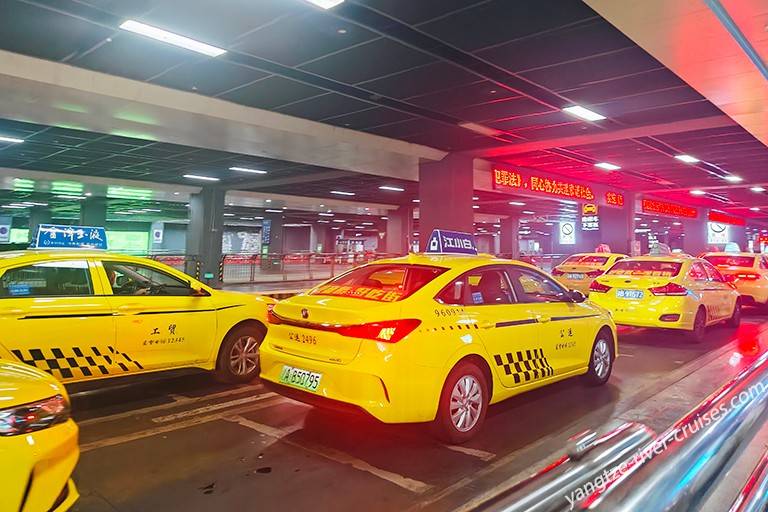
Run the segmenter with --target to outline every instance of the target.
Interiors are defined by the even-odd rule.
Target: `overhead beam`
[[[653,136],[724,127],[736,126],[735,122],[727,116],[722,115],[703,118],[642,126],[586,135],[582,135],[515,144],[509,144],[485,149],[473,153],[476,157],[494,158],[525,153],[534,151],[601,143],[647,136]]]
[[[342,178],[348,176],[348,171],[328,171],[318,173],[282,178],[278,178],[267,180],[251,180],[235,184],[223,185],[217,187],[231,190],[242,190],[259,188],[260,189],[278,186],[282,186],[299,183],[307,183]]]

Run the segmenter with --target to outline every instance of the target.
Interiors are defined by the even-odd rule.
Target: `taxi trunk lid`
[[[345,334],[341,327],[360,325],[376,321],[384,321],[397,318],[400,309],[399,305],[355,298],[318,295],[298,295],[276,304],[272,312],[274,322],[270,324],[268,338],[273,348],[289,354],[315,360],[343,364],[349,363],[358,353],[363,339]]]
[[[640,276],[604,275],[598,279],[601,284],[615,288],[639,290],[646,290],[666,285],[671,281],[672,277],[650,276]]]

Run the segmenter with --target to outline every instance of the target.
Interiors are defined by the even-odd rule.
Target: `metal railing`
[[[576,442],[584,447],[578,453],[596,452],[587,458],[567,454],[535,475],[510,487],[502,493],[481,503],[474,510],[499,512],[589,510],[617,512],[643,511],[647,512],[699,510],[723,483],[725,474],[746,448],[756,448],[752,442],[768,416],[768,352],[721,387],[661,434],[646,442],[636,443],[650,430],[637,423],[599,437],[593,433],[581,435]],[[731,507],[731,512],[768,510],[768,460],[763,456]],[[598,483],[595,474],[604,476]]]
[[[395,254],[381,253],[317,253],[302,252],[298,253],[272,254],[224,254],[219,263],[219,277],[222,283],[230,284],[247,283],[256,283],[325,280],[340,274],[354,267],[380,259],[399,256]]]
[[[153,254],[146,256],[149,258],[167,265],[185,273],[190,276],[199,280],[201,277],[201,271],[202,263],[198,256],[192,255],[180,254]]]

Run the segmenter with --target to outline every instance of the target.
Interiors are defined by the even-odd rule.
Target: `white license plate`
[[[322,377],[321,373],[312,372],[302,369],[284,365],[279,376],[279,382],[304,389],[312,392],[316,392],[319,386]]]
[[[640,290],[616,289],[616,298],[630,299],[635,300],[644,298],[644,292],[645,291]]]
[[[573,280],[579,280],[584,279],[585,275],[582,273],[568,273],[567,276],[568,279]]]

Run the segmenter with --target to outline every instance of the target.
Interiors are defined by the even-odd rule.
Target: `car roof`
[[[500,258],[487,254],[470,255],[438,254],[410,253],[406,256],[377,260],[371,264],[400,264],[421,265],[438,266],[461,270],[468,270],[476,267],[497,264],[512,264],[541,271],[541,269],[522,261]]]
[[[690,255],[681,253],[674,253],[667,255],[653,255],[635,256],[627,258],[621,261],[657,261],[680,262],[690,261],[698,259]]]
[[[569,258],[575,256],[597,256],[601,257],[624,256],[628,256],[622,253],[604,252],[586,252],[584,253],[575,253],[568,257]]]
[[[721,256],[750,257],[754,257],[761,256],[760,254],[745,252],[706,252],[701,256]]]
[[[141,261],[147,261],[147,258],[116,253],[106,251],[75,249],[67,249],[55,250],[45,249],[41,250],[35,249],[27,249],[29,250],[0,252],[0,267],[15,265],[19,263],[58,260],[83,259],[93,259],[118,258],[122,260]]]

